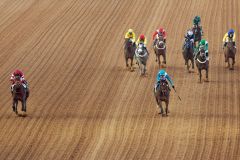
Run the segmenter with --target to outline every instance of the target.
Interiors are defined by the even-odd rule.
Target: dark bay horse
[[[167,65],[166,64],[166,45],[164,41],[163,36],[159,36],[156,40],[156,41],[153,47],[156,57],[156,62],[158,62],[159,68],[161,67],[161,63],[160,56],[164,57],[163,58],[163,64]]]
[[[126,63],[126,67],[129,67],[128,60],[129,59],[131,60],[130,69],[133,70],[133,60],[136,48],[136,45],[134,41],[133,43],[133,40],[129,38],[130,39],[126,39],[125,41],[124,50],[125,59]]]
[[[231,70],[235,69],[234,68],[235,60],[236,48],[234,47],[234,43],[231,38],[230,40],[229,38],[229,42],[228,40],[227,45],[224,53],[225,57],[225,62],[229,63],[228,64],[228,68]]]
[[[209,61],[207,59],[205,51],[205,50],[203,47],[199,49],[201,50],[197,53],[196,58],[196,65],[198,69],[199,75],[199,81],[201,84],[202,75],[201,70],[206,70],[206,82],[208,82],[208,77]]]
[[[170,89],[167,81],[165,80],[161,80],[154,89],[154,94],[156,99],[157,105],[157,106],[160,110],[159,114],[163,114],[161,115],[164,116],[164,111],[163,107],[162,102],[165,102],[166,109],[165,110],[165,114],[167,117],[169,112],[168,108],[169,102],[170,93]]]
[[[194,52],[193,43],[188,37],[187,39],[186,37],[185,42],[183,53],[183,56],[185,61],[185,65],[187,65],[187,69],[189,72],[189,73],[191,72],[190,69],[189,59],[191,62],[192,69],[194,69]]]
[[[16,76],[15,78],[15,82],[13,86],[12,87],[12,93],[13,101],[13,105],[12,107],[14,112],[18,115],[17,104],[18,106],[18,101],[21,101],[22,103],[22,110],[24,113],[25,115],[26,111],[26,104],[27,98],[29,93],[27,93],[28,91],[26,90],[28,90],[26,85],[21,82],[20,77],[21,76]]]

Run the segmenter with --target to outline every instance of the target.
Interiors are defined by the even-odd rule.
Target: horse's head
[[[204,46],[200,46],[199,50],[200,48],[200,54],[199,54],[202,60],[205,60],[206,58],[206,54]]]
[[[196,25],[193,27],[193,34],[196,35],[200,34],[200,30],[201,30],[200,26]]]
[[[160,80],[160,85],[159,83],[160,91],[163,95],[167,95],[167,94],[169,90],[168,84],[166,80],[167,79],[162,79],[164,80]]]
[[[158,48],[164,48],[165,44],[164,41],[159,39],[157,42],[157,44],[156,44]]]
[[[232,38],[229,38],[227,44],[227,48],[231,50],[235,49],[234,48],[234,43]]]
[[[144,53],[144,44],[140,43],[137,48],[136,51],[138,54],[139,55],[143,55]]]

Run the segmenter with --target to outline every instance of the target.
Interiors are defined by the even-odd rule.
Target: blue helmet
[[[234,30],[232,29],[231,28],[228,32],[228,36],[230,36],[232,34],[233,35],[234,34]]]
[[[160,76],[165,76],[166,73],[165,70],[160,70],[159,73]]]

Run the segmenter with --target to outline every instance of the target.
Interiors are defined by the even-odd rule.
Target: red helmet
[[[17,68],[14,72],[14,75],[17,75],[22,76],[23,73],[18,69]]]
[[[140,36],[140,40],[145,40],[145,37],[142,33]]]
[[[159,28],[159,32],[162,33],[164,32],[164,29],[163,28]]]

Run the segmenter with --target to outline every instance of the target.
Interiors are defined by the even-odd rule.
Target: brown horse
[[[208,77],[209,61],[207,59],[206,55],[205,50],[204,48],[200,48],[200,51],[197,53],[196,58],[196,65],[198,69],[199,75],[199,81],[201,84],[202,76],[201,70],[206,70],[206,82],[208,82]]]
[[[227,45],[224,53],[225,57],[225,62],[229,63],[228,64],[228,68],[231,70],[235,69],[234,68],[235,61],[236,47],[235,48],[234,43],[231,38],[230,40],[229,38],[229,42],[228,40]]]
[[[168,84],[166,80],[162,80],[155,86],[154,90],[154,94],[156,99],[157,105],[157,106],[160,110],[159,114],[163,114],[161,115],[164,116],[164,110],[162,104],[162,102],[165,102],[166,107],[165,111],[165,115],[168,116],[169,111],[168,109],[169,101],[170,93],[170,89]]]
[[[125,41],[124,50],[124,54],[126,63],[126,67],[129,67],[128,60],[129,59],[131,60],[130,67],[131,71],[133,71],[133,60],[136,48],[136,45],[134,41],[133,43],[133,40],[129,38],[130,39],[126,39]]]
[[[20,77],[21,76],[16,76],[15,78],[15,82],[13,86],[12,87],[12,93],[13,101],[13,105],[12,107],[14,112],[18,115],[18,108],[17,110],[18,101],[21,101],[22,103],[22,110],[24,114],[22,115],[25,116],[26,114],[26,102],[29,95],[29,93],[26,85],[21,82]]]
[[[155,41],[153,47],[156,57],[156,62],[158,62],[159,68],[161,67],[161,63],[160,56],[164,57],[163,58],[163,59],[162,63],[166,65],[166,45],[164,41],[163,36],[160,35]]]

